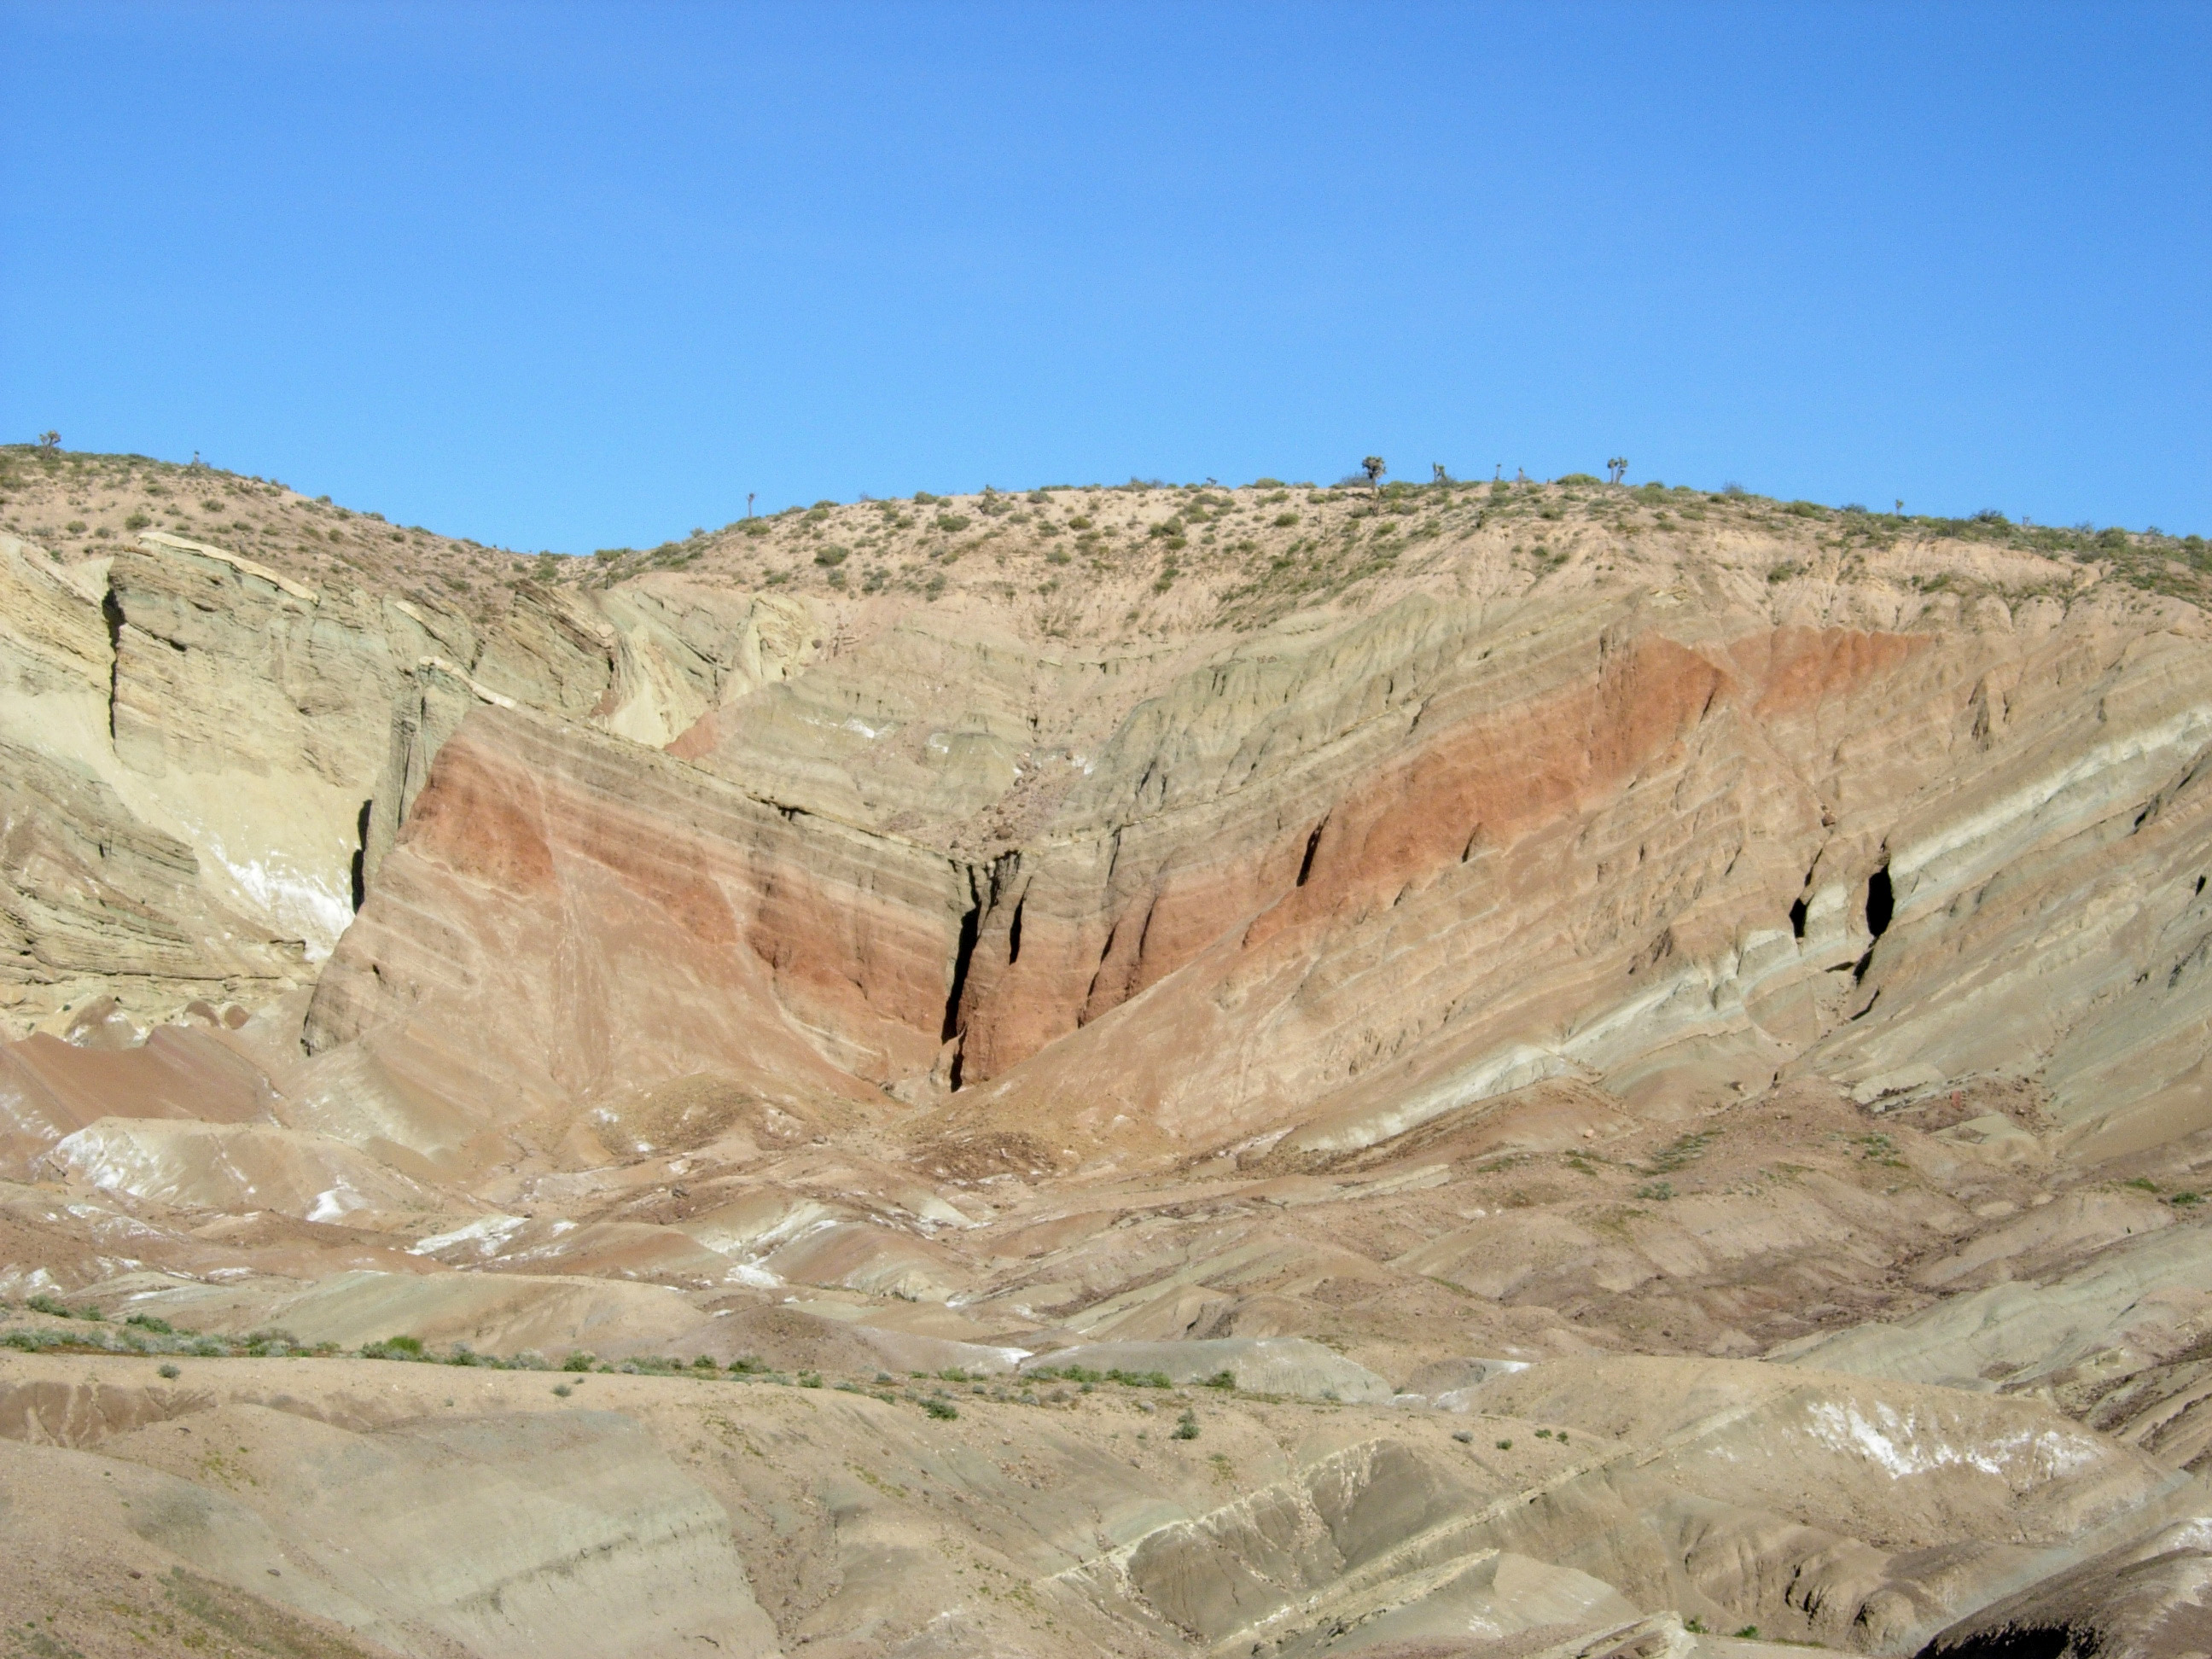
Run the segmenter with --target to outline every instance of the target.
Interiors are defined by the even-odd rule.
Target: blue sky
[[[1002,6],[0,3],[0,436],[209,460],[450,532],[523,548],[641,544],[795,501],[1128,478],[1334,478],[1376,452],[1401,476],[1593,471],[1623,453],[1632,477],[1937,511],[2212,532],[2212,5]]]

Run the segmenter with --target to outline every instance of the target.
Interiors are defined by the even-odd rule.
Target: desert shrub
[[[1501,1438],[1495,1442],[1496,1449],[1502,1450],[1510,1450],[1513,1443],[1510,1438]]]
[[[1558,478],[1555,482],[1564,486],[1596,485],[1601,482],[1595,476],[1583,472],[1571,472]]]
[[[128,1325],[139,1328],[158,1334],[167,1335],[174,1334],[174,1328],[167,1321],[149,1314],[137,1313],[129,1316],[125,1322]]]
[[[1202,1386],[1222,1390],[1233,1390],[1238,1386],[1233,1371],[1224,1369],[1203,1380]]]
[[[562,1363],[561,1369],[568,1372],[588,1372],[592,1369],[595,1356],[586,1352],[573,1350]]]
[[[49,1293],[40,1292],[28,1297],[26,1305],[30,1310],[66,1320],[74,1316],[69,1309]]]
[[[849,550],[844,547],[832,544],[817,550],[814,556],[814,562],[819,566],[834,568],[843,563],[849,556]]]
[[[957,533],[966,529],[971,521],[964,515],[951,513],[940,513],[933,520],[934,527],[943,532],[949,534]]]
[[[1187,1408],[1181,1415],[1170,1437],[1179,1441],[1193,1441],[1199,1437],[1200,1428],[1194,1412]]]
[[[1295,511],[1285,511],[1277,514],[1272,521],[1274,527],[1285,528],[1296,526],[1300,520],[1299,516]]]
[[[166,1362],[158,1368],[157,1374],[164,1379],[173,1380],[180,1376],[180,1369],[173,1363]]]
[[[957,1408],[951,1401],[938,1397],[933,1397],[922,1401],[922,1407],[926,1413],[933,1419],[942,1420],[956,1420],[959,1414]]]

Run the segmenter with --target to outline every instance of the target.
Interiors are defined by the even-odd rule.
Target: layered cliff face
[[[592,1525],[653,1533],[728,1593],[653,1609],[660,1545],[615,1551],[595,1588],[627,1652],[704,1636],[755,1652],[1687,1652],[1729,1629],[1882,1652],[2039,1640],[2061,1624],[2176,1653],[2212,1442],[2207,1176],[2212,656],[2192,547],[1595,485],[1063,491],[826,507],[565,566],[377,527],[268,486],[124,463],[41,461],[14,522],[35,529],[47,486],[90,520],[196,497],[248,504],[240,534],[0,540],[0,911],[12,1045],[0,1052],[0,1263],[11,1296],[68,1295],[9,1322],[27,1346],[115,1346],[120,1315],[305,1350],[680,1356],[688,1378],[484,1379],[477,1435],[521,1483],[561,1486],[566,1434],[605,1465]],[[189,1395],[133,1395],[149,1361],[113,1357],[100,1401],[64,1401],[43,1360],[0,1359],[1,1417],[49,1454],[190,1484],[145,1425],[313,1408],[324,1470],[410,1468],[458,1433],[434,1401],[368,1410],[368,1358],[291,1366],[277,1405],[244,1359],[198,1357]],[[541,1651],[562,1616],[482,1613],[496,1564],[366,1589],[337,1553],[265,1571],[186,1528],[123,1545],[294,1636],[395,1651]],[[409,1551],[337,1474],[263,1482],[226,1537],[355,1503],[364,1549]],[[515,1541],[514,1582],[563,1607],[551,1537]],[[2094,1591],[2100,1561],[2151,1577],[2136,1601]],[[777,1397],[768,1377],[829,1376],[848,1393]]]

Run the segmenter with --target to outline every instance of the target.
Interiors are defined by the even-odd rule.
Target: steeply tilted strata
[[[2212,1451],[2212,1100],[2204,1085],[2212,674],[2201,545],[1595,484],[1079,489],[813,507],[582,562],[513,556],[199,469],[0,452],[22,531],[65,498],[88,531],[0,548],[0,1427],[21,1486],[0,1607],[91,1654],[155,1617],[295,1652],[754,1652],[1765,1659],[1780,1639],[1875,1653],[2192,1652]],[[57,1492],[112,1579],[88,1601],[42,1507]],[[425,1471],[463,1472],[420,1529]]]

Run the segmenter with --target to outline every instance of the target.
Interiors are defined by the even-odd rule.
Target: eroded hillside
[[[9,1045],[0,1054],[1,1413],[27,1490],[100,1494],[106,1613],[79,1597],[33,1505],[0,1515],[39,1564],[7,1594],[88,1654],[162,1626],[308,1652],[673,1652],[695,1637],[754,1653],[1752,1653],[1777,1638],[1887,1654],[2043,1642],[2180,1654],[2212,1554],[2212,1249],[2203,1226],[2212,697],[2200,540],[1925,520],[1589,479],[1361,489],[1127,486],[821,506],[577,561],[499,554],[198,468],[10,450],[0,486],[0,844]],[[479,1466],[418,1528],[410,1469]],[[570,1516],[486,1547],[474,1506]]]

